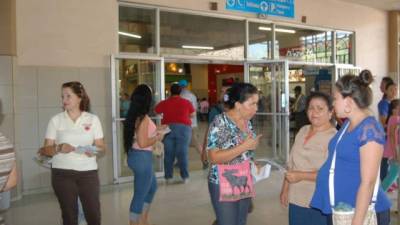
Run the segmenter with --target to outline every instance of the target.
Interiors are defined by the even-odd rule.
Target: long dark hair
[[[76,81],[70,81],[72,82],[67,82],[63,84],[62,85],[62,89],[66,88],[70,88],[74,94],[76,94],[81,100],[79,107],[81,111],[89,112],[90,110],[90,100],[83,86],[80,82]]]
[[[133,92],[130,98],[130,104],[128,112],[126,118],[124,122],[124,130],[123,134],[124,140],[124,146],[126,153],[131,149],[136,129],[139,125],[145,116],[149,113],[152,102],[152,92],[149,86],[145,84],[140,84],[142,85],[137,86]]]
[[[386,120],[386,124],[388,124],[390,118],[393,114],[393,110],[400,105],[400,99],[395,99],[391,101],[389,107],[389,112]]]

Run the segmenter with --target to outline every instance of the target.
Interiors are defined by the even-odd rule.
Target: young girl
[[[398,143],[398,128],[400,121],[400,99],[396,99],[391,101],[389,108],[389,112],[386,123],[387,124],[386,137],[386,143],[384,147],[384,151],[381,166],[381,180],[382,180],[386,177],[388,170],[388,161],[391,159],[397,160],[397,154],[396,147]]]

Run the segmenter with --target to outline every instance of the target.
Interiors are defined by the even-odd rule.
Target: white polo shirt
[[[94,145],[94,140],[103,138],[103,132],[99,118],[94,114],[83,112],[75,122],[71,119],[66,111],[53,116],[49,122],[45,138],[48,139],[55,140],[56,145],[57,144],[67,143],[75,147],[81,146]],[[84,154],[75,153],[75,152],[65,153],[60,153],[55,155],[52,160],[52,168],[64,169],[82,171],[97,170],[96,156],[89,157]]]

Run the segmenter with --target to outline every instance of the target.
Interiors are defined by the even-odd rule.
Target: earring
[[[345,107],[344,110],[345,113],[348,114],[351,112],[351,108],[347,107]]]

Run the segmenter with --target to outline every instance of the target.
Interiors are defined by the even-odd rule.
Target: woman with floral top
[[[223,100],[227,111],[221,114],[216,116],[209,128],[207,146],[208,155],[212,165],[210,169],[209,178],[209,191],[212,203],[216,216],[219,225],[245,225],[251,199],[254,195],[254,188],[250,171],[250,161],[253,156],[253,150],[255,150],[258,144],[260,136],[256,136],[250,121],[257,111],[258,95],[257,88],[250,84],[244,83],[237,83],[227,90]]]

